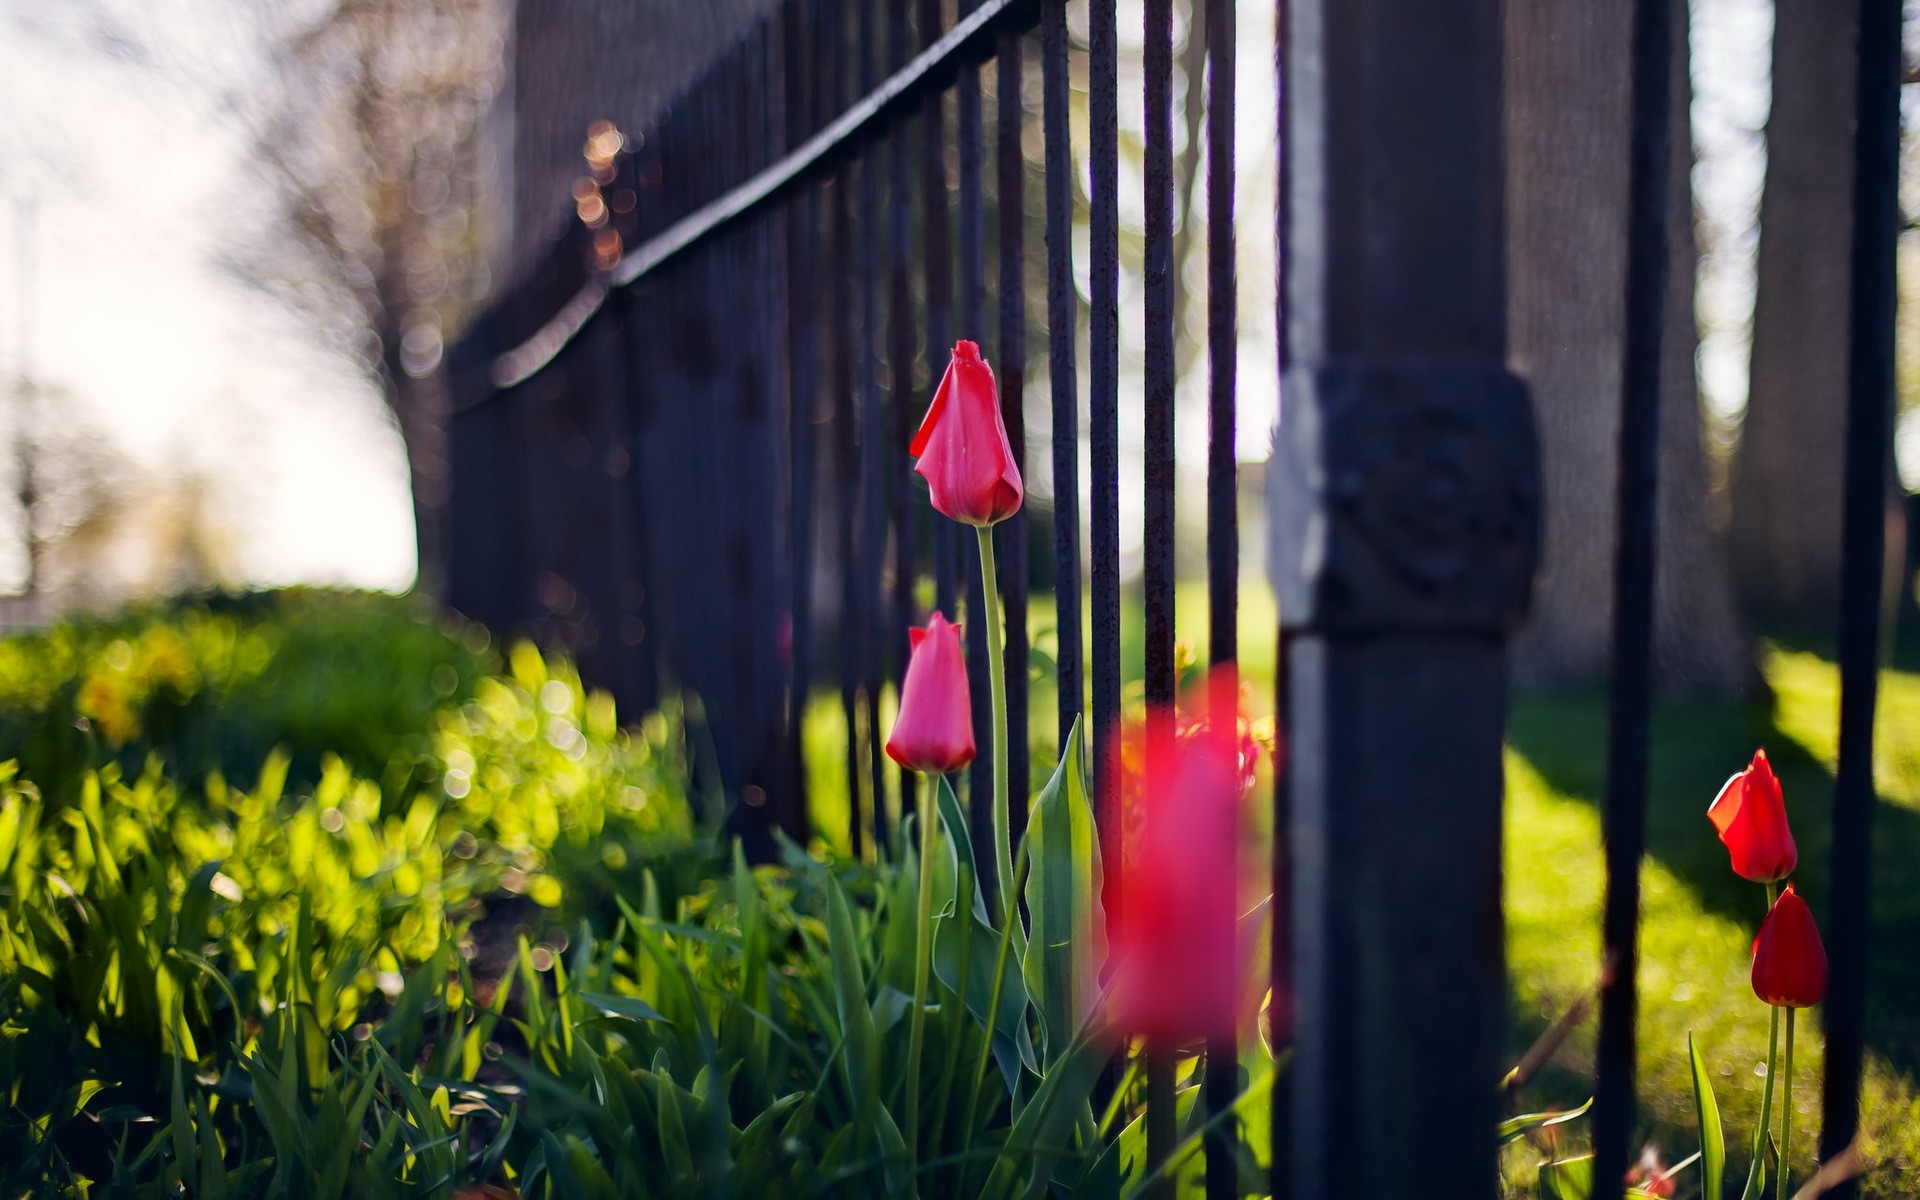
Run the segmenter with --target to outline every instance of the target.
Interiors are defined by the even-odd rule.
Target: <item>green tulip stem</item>
[[[1769,1044],[1760,1120],[1754,1140],[1753,1159],[1743,1196],[1752,1196],[1758,1193],[1757,1183],[1761,1179],[1767,1142],[1771,1129],[1772,1103],[1778,1057],[1780,1025],[1780,1009],[1770,1006],[1770,1023]],[[1777,896],[1777,883],[1767,882],[1765,886],[1767,898],[1767,910],[1770,914]]]
[[[995,850],[997,907],[1003,921],[1009,919],[1013,870],[1010,834],[1010,810],[1007,756],[1008,741],[1004,638],[993,538],[991,526],[977,526],[982,586],[982,616],[985,621],[988,658],[986,669],[989,681],[992,713],[991,734],[993,793],[992,824]]]
[[[919,1136],[920,1065],[922,1054],[932,948],[932,859],[935,847],[933,797],[938,784],[936,778],[929,776],[920,780],[917,810],[919,843],[914,990],[906,1071],[906,1139],[910,1168],[917,1168],[920,1153]]]
[[[1779,1158],[1776,1200],[1784,1200],[1789,1195],[1788,1182],[1794,1109],[1793,1104],[1793,1077],[1795,1010],[1790,1007],[1786,1009],[1785,1028],[1784,1074],[1782,1084],[1782,1133]]]

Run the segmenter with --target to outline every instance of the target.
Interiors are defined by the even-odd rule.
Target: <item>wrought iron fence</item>
[[[1029,562],[1027,513],[1000,528],[1011,728],[1027,728],[1029,579],[1052,577],[1060,731],[1089,712],[1099,796],[1121,712],[1119,411],[1124,398],[1145,414],[1144,636],[1147,701],[1175,698],[1173,0],[1144,0],[1144,393],[1120,395],[1117,0],[1088,1],[1089,530],[1079,529],[1079,413],[1067,10],[1062,0],[962,0],[951,23],[935,0],[785,0],[649,130],[596,130],[565,235],[455,348],[450,602],[470,615],[565,646],[632,711],[673,692],[697,699],[705,778],[736,799],[732,828],[764,855],[774,830],[806,831],[801,720],[814,687],[837,684],[853,849],[887,843],[889,798],[902,792],[881,751],[882,697],[905,666],[905,631],[926,606],[967,608],[975,549],[910,502],[908,438],[956,334],[992,349],[1013,446],[1023,455],[1029,323],[1044,331],[1052,415],[1052,553]],[[1492,1195],[1503,962],[1499,862],[1506,635],[1523,615],[1534,563],[1539,485],[1526,387],[1506,370],[1497,0],[1277,0],[1281,95],[1249,98],[1235,90],[1233,0],[1192,0],[1209,42],[1206,105],[1209,659],[1234,662],[1236,617],[1234,107],[1280,104],[1280,311],[1287,403],[1274,469],[1284,769],[1274,795],[1275,982],[1276,1042],[1292,1049],[1289,1084],[1274,1091],[1274,1192],[1300,1196]],[[1872,737],[1891,374],[1900,6],[1866,0],[1861,41],[1840,754],[1835,807],[1823,1158],[1848,1145],[1857,1129],[1867,952]],[[1672,0],[1635,0],[1628,309],[1605,834],[1607,874],[1594,1177],[1617,1194],[1633,1127],[1636,934],[1647,781],[1659,340]],[[1028,239],[1023,84],[1038,49],[1044,223]],[[1169,1068],[1156,1062],[1148,1090],[1150,1154],[1172,1140]],[[1233,1046],[1210,1046],[1203,1095],[1214,1113],[1236,1098]],[[1241,1195],[1227,1139],[1206,1146],[1209,1196]],[[991,187],[979,71],[997,69]],[[985,668],[984,624],[974,620],[969,669]],[[1044,302],[1028,304],[1028,266],[1043,263]],[[986,265],[990,232],[999,269],[991,323]],[[1014,737],[1009,774],[1026,779],[1026,738]],[[1083,560],[1092,627],[1082,630]]]

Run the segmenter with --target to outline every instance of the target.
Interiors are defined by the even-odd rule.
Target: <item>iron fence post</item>
[[[1501,93],[1501,6],[1498,0],[1293,0],[1287,37],[1289,225],[1286,411],[1269,476],[1276,588],[1287,634],[1292,882],[1293,964],[1293,1194],[1306,1200],[1495,1196],[1498,1064],[1506,998],[1500,864],[1507,635],[1524,613],[1537,553],[1539,475],[1526,388],[1506,371]]]

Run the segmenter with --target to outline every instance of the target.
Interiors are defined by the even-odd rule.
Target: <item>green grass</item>
[[[31,769],[0,764],[0,1196],[451,1198],[473,1181],[508,1181],[528,1197],[901,1195],[916,1156],[934,1193],[1007,1198],[1058,1189],[1110,1200],[1136,1192],[1145,1171],[1136,1087],[1099,1127],[1090,1096],[1113,1052],[1077,966],[1077,929],[1097,939],[1091,819],[1082,772],[1064,768],[1041,797],[1023,853],[1035,936],[996,931],[977,892],[964,814],[944,791],[924,898],[901,851],[872,868],[789,850],[778,867],[715,855],[686,792],[688,742],[673,705],[622,727],[610,700],[526,643],[497,656],[392,599],[268,597],[234,609],[191,603],[0,643],[0,744]],[[823,775],[845,760],[833,696],[817,707],[808,752]],[[316,712],[276,710],[274,690],[325,693]],[[324,750],[333,717],[358,713],[342,754]],[[1200,1117],[1186,1088],[1180,1144],[1197,1148]],[[289,744],[248,757],[278,727]],[[298,774],[303,746],[317,751],[308,780]]]
[[[1744,1178],[1747,1139],[1757,1118],[1768,1021],[1748,982],[1750,942],[1765,905],[1760,887],[1734,877],[1703,813],[1720,786],[1757,746],[1766,746],[1783,783],[1802,858],[1795,880],[1824,921],[1837,687],[1832,665],[1809,655],[1774,650],[1765,661],[1773,702],[1662,705],[1655,721],[1642,925],[1640,1082],[1646,1138],[1671,1163],[1697,1148],[1685,1046],[1691,1030],[1702,1050],[1728,1123],[1729,1175]],[[1593,984],[1598,972],[1602,865],[1598,809],[1604,755],[1604,701],[1593,698],[1520,701],[1512,717],[1506,859],[1514,1054]],[[1866,1196],[1912,1196],[1920,1185],[1920,967],[1911,950],[1920,940],[1920,675],[1890,672],[1883,675],[1877,775],[1883,802],[1875,815],[1874,936],[1865,1117],[1874,1168],[1864,1188]],[[1527,1109],[1576,1103],[1590,1093],[1594,1025],[1590,1018],[1520,1102]],[[1795,1074],[1796,1163],[1806,1171],[1817,1134],[1823,1044],[1817,1019],[1803,1021]]]
[[[1811,654],[1772,648],[1763,663],[1773,696],[1749,701],[1690,701],[1659,706],[1654,729],[1647,863],[1643,877],[1640,1062],[1644,1141],[1675,1162],[1697,1149],[1686,1036],[1695,1033],[1728,1122],[1729,1176],[1744,1179],[1747,1140],[1757,1119],[1769,1016],[1748,985],[1751,939],[1765,908],[1762,889],[1735,876],[1703,813],[1723,782],[1764,745],[1783,781],[1802,859],[1795,882],[1824,922],[1838,687],[1833,665]],[[1511,1053],[1515,1058],[1598,978],[1600,958],[1599,916],[1604,875],[1598,809],[1604,770],[1605,699],[1597,693],[1573,698],[1520,698],[1512,713],[1506,847]],[[1888,671],[1882,678],[1875,773],[1882,802],[1875,817],[1874,932],[1864,1113],[1873,1165],[1864,1194],[1887,1197],[1920,1195],[1920,937],[1920,672]],[[844,845],[844,727],[836,698],[818,697],[810,709],[808,740],[817,818],[830,843]],[[1271,709],[1276,615],[1272,593],[1257,579],[1243,587],[1238,619],[1242,671],[1256,713]],[[1028,618],[1036,649],[1031,728],[1035,773],[1049,769],[1055,757],[1054,613],[1050,596],[1036,596]],[[1591,1016],[1516,1101],[1522,1110],[1577,1104],[1591,1093],[1594,1023]],[[1805,1172],[1817,1135],[1823,1046],[1817,1015],[1801,1022],[1795,1077],[1797,1162]],[[1131,704],[1139,701],[1143,632],[1139,594],[1130,590],[1122,603],[1122,670]],[[1176,595],[1176,636],[1204,659],[1207,644],[1205,583],[1189,580]],[[1516,1177],[1540,1155],[1523,1145],[1511,1155]],[[1580,1144],[1578,1124],[1565,1141]]]
[[[1691,1029],[1711,1070],[1727,1122],[1730,1174],[1743,1178],[1748,1154],[1741,1144],[1757,1120],[1769,1017],[1748,985],[1751,939],[1765,908],[1761,887],[1736,878],[1703,813],[1725,779],[1765,745],[1783,781],[1802,858],[1795,882],[1824,922],[1838,692],[1832,664],[1811,654],[1771,649],[1763,663],[1773,694],[1766,700],[1668,703],[1659,707],[1654,728],[1648,858],[1643,879],[1640,1082],[1645,1139],[1672,1163],[1697,1149],[1685,1038]],[[1515,1058],[1599,976],[1603,868],[1598,809],[1604,770],[1605,700],[1599,693],[1575,698],[1520,698],[1512,713],[1506,847],[1508,943],[1512,981],[1511,1052]],[[1920,1196],[1920,943],[1920,672],[1888,671],[1882,677],[1877,735],[1873,945],[1864,1117],[1875,1165],[1863,1189],[1867,1196]],[[1242,671],[1255,712],[1271,711],[1277,608],[1263,580],[1243,585],[1237,620]],[[1591,1016],[1518,1102],[1523,1109],[1576,1104],[1591,1094],[1594,1022]],[[1817,1130],[1823,1047],[1817,1016],[1801,1022],[1795,1077],[1797,1162],[1810,1163]],[[1176,636],[1203,659],[1207,648],[1205,583],[1189,580],[1176,593]],[[1033,687],[1032,726],[1036,772],[1053,762],[1054,701],[1050,675],[1041,671]],[[1132,702],[1137,702],[1143,639],[1139,594],[1130,590],[1122,603],[1122,668]],[[1041,595],[1029,611],[1036,648],[1049,655],[1054,648],[1052,599]]]
[[[571,941],[575,965],[601,926],[618,926],[618,896],[671,912],[707,867],[686,800],[683,743],[670,710],[623,727],[608,696],[584,689],[570,665],[522,644],[495,656],[478,629],[443,627],[403,599],[350,594],[285,593],[173,604],[105,620],[78,620],[0,646],[0,861],[0,1192],[8,1196],[447,1196],[458,1183],[494,1174],[507,1153],[525,1174],[563,1152],[569,1113],[514,1104],[502,1084],[497,1024],[527,1015],[523,1055],[572,1044],[574,1023],[543,1030],[533,999]]]
[[[0,1170],[29,1148],[77,1163],[125,1163],[141,1194],[213,1194],[221,1147],[195,1150],[191,1136],[223,1142],[234,1195],[262,1186],[276,1155],[325,1135],[327,1162],[362,1173],[340,1195],[405,1177],[429,1194],[494,1168],[442,1157],[493,1145],[529,1177],[581,1170],[587,1132],[617,1178],[643,1179],[663,1153],[643,1136],[612,1146],[620,1121],[577,1103],[613,1065],[679,1107],[741,1124],[806,1089],[844,1110],[806,1160],[826,1168],[864,1093],[807,1064],[845,1017],[833,1010],[827,895],[846,885],[873,1017],[895,1013],[906,936],[897,876],[845,863],[846,735],[837,693],[811,699],[805,741],[821,860],[746,879],[694,859],[674,713],[622,729],[608,700],[525,646],[502,656],[473,630],[446,630],[394,599],[296,594],[171,608],[0,643],[0,753],[23,764],[0,772],[0,1083],[14,1090],[0,1128]],[[1837,687],[1832,665],[1810,654],[1771,650],[1767,701],[1664,705],[1656,715],[1642,941],[1642,1138],[1671,1163],[1695,1148],[1686,1037],[1694,1034],[1728,1120],[1729,1177],[1743,1178],[1768,1024],[1746,978],[1761,889],[1734,877],[1703,813],[1724,778],[1764,745],[1781,774],[1801,851],[1800,888],[1824,916]],[[1508,761],[1506,877],[1514,1057],[1598,975],[1604,699],[1597,695],[1516,703]],[[1881,697],[1867,1109],[1872,1197],[1920,1195],[1920,714],[1920,673],[1887,672]],[[735,1080],[732,1113],[719,1112],[705,1067],[764,1052],[766,1023],[743,1005],[740,966],[753,947],[777,985],[798,1067],[761,1066]],[[1517,1110],[1573,1105],[1591,1093],[1591,1019],[1517,1098]],[[1243,668],[1257,712],[1271,704],[1273,604],[1254,585],[1241,602]],[[1032,612],[1038,649],[1031,728],[1036,776],[1054,766],[1050,610],[1043,600]],[[1798,1176],[1811,1164],[1822,1063],[1818,1016],[1805,1022],[1795,1086]],[[1179,635],[1205,656],[1203,588],[1179,593]],[[1123,624],[1123,672],[1139,679],[1139,605],[1131,599]],[[1510,1177],[1523,1185],[1543,1146],[1513,1150]],[[626,1000],[685,1011],[675,1033]],[[364,1131],[346,1101],[373,1096]],[[718,1056],[694,1014],[704,1010],[718,1034]],[[956,1005],[949,1038],[971,1037]],[[684,969],[700,995],[676,991]]]

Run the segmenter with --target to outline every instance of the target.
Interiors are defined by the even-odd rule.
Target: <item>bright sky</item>
[[[409,585],[415,566],[403,452],[378,397],[342,358],[315,344],[296,315],[222,271],[221,260],[266,217],[267,195],[246,174],[244,135],[222,106],[247,93],[257,67],[222,0],[163,0],[157,3],[0,0],[0,256],[0,368],[11,382],[20,366],[23,300],[30,305],[31,368],[41,384],[65,389],[74,399],[45,419],[86,423],[149,468],[199,471],[210,477],[246,583],[313,581],[397,588]],[[0,504],[0,537],[9,537],[17,519]],[[30,224],[18,218],[23,197],[37,210]],[[23,279],[23,250],[34,266]],[[0,588],[12,565],[0,562]]]
[[[342,357],[315,343],[296,316],[222,270],[221,259],[268,218],[266,193],[248,177],[241,124],[227,115],[262,83],[262,67],[235,16],[239,0],[0,0],[0,235],[0,371],[13,378],[20,364],[22,299],[31,305],[31,361],[36,378],[74,396],[57,420],[86,423],[148,467],[193,470],[210,476],[246,582],[318,581],[404,588],[413,575],[412,534],[400,440],[377,398]],[[1745,405],[1747,321],[1752,305],[1752,223],[1762,172],[1771,7],[1767,0],[1695,0],[1696,125],[1704,160],[1695,175],[1710,231],[1702,283],[1702,376],[1710,408],[1728,417]],[[1238,112],[1242,349],[1241,458],[1262,460],[1277,405],[1272,327],[1273,105],[1249,101]],[[1271,0],[1242,0],[1238,90],[1246,98],[1272,94]],[[1181,444],[1196,447],[1205,440],[1204,361],[1182,383]],[[1200,455],[1183,455],[1182,508],[1200,504]],[[0,588],[6,587],[12,552],[0,548]],[[0,500],[0,544],[15,520]],[[14,219],[24,197],[37,213],[29,223]],[[23,281],[23,253],[38,267]]]

